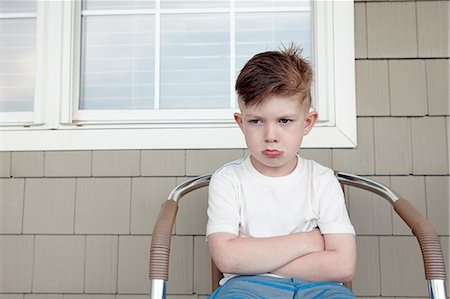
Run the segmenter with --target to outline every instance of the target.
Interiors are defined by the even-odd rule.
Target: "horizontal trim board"
[[[72,150],[147,149],[202,149],[221,148],[225,149],[238,148],[246,148],[244,138],[239,128],[231,127],[229,128],[206,128],[184,129],[175,128],[159,129],[119,129],[109,130],[105,129],[75,130],[44,130],[0,131],[0,151],[29,151]],[[334,148],[350,148],[356,146],[352,140],[336,127],[316,127],[304,140],[302,148],[329,147],[331,140]]]

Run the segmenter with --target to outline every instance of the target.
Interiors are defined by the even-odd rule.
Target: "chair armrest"
[[[149,275],[149,279],[160,279],[168,282],[169,263],[170,247],[172,232],[178,208],[178,202],[171,200],[166,200],[163,204],[153,230],[150,252]]]
[[[425,272],[425,276],[427,280],[446,280],[445,264],[441,246],[440,240],[432,225],[410,202],[405,199],[399,199],[393,204],[395,210],[399,215],[411,229],[418,241],[422,252]]]

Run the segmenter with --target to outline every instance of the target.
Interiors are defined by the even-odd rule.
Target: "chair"
[[[341,172],[335,172],[336,176],[342,186],[346,185],[364,189],[377,194],[386,199],[392,205],[397,213],[410,228],[417,239],[422,253],[424,267],[425,277],[427,281],[429,298],[438,299],[446,299],[446,293],[445,285],[446,277],[444,259],[439,238],[436,233],[433,227],[426,218],[405,199],[401,198],[396,192],[381,184],[359,176]],[[150,298],[155,299],[161,299],[166,297],[166,283],[168,280],[169,258],[171,237],[178,207],[178,201],[186,194],[194,190],[207,186],[212,175],[205,175],[190,180],[177,186],[170,194],[168,199],[164,202],[154,227],[151,244],[150,255],[149,276],[151,283],[150,294]],[[221,274],[212,261],[212,290],[216,290]],[[351,288],[351,283],[346,285]]]

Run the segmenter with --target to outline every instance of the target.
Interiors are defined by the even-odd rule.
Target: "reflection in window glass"
[[[229,18],[227,14],[201,14],[197,15],[163,15],[161,21],[161,108],[229,108],[229,73],[230,49]]]
[[[161,0],[161,8],[164,9],[168,9],[173,8],[180,9],[187,8],[185,9],[206,8],[226,8],[230,7],[230,1],[218,0],[210,1],[202,0],[198,1],[194,0]]]
[[[34,110],[35,73],[36,29],[36,1],[1,1],[0,3],[0,112],[28,112]]]
[[[299,8],[303,8],[307,11],[310,7],[310,1],[308,0],[285,1],[277,0],[267,1],[235,0],[235,6],[238,8],[244,7],[251,8],[256,8],[256,9],[264,7],[281,8],[295,8],[295,10],[298,10]]]
[[[280,13],[239,13],[236,17],[236,72],[238,72],[249,59],[257,53],[274,49],[278,49],[288,45],[293,42],[297,45],[303,48],[303,55],[308,58],[311,58],[310,12],[296,12],[288,13],[282,12]]]
[[[83,1],[83,10],[122,10],[127,9],[125,10],[132,9],[155,9],[155,0],[90,0],[86,1]]]
[[[154,16],[88,16],[83,18],[81,87],[80,102],[80,109],[153,109],[154,97]]]
[[[5,13],[36,13],[36,1],[30,0],[1,0],[0,3],[0,13],[4,14]]]

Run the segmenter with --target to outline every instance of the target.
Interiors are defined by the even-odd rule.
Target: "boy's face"
[[[234,117],[243,132],[251,157],[252,164],[261,173],[268,176],[283,176],[292,172],[295,168],[297,163],[296,154],[302,142],[303,136],[309,133],[317,119],[317,112],[309,112],[306,104],[301,104],[300,101],[284,96],[270,96],[260,104],[247,107],[242,103],[240,103],[241,113],[235,113]]]

